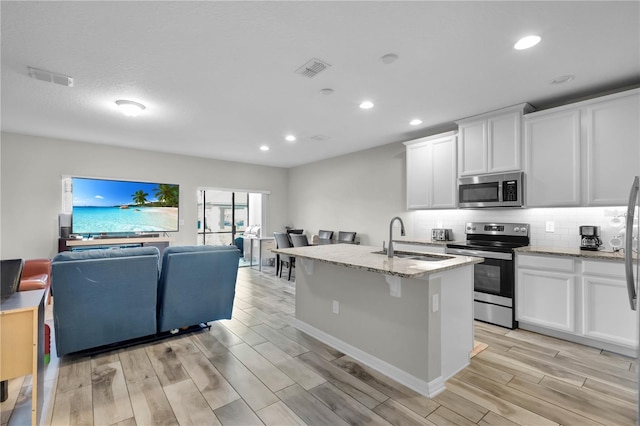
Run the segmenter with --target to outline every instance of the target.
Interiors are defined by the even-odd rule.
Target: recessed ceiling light
[[[386,64],[390,64],[394,62],[398,59],[398,55],[391,53],[387,54],[386,54],[380,58],[383,63]]]
[[[373,107],[375,105],[370,101],[364,101],[358,106],[362,109],[369,109]]]
[[[531,35],[522,38],[519,40],[517,42],[513,47],[517,50],[522,50],[530,48],[538,44],[541,40],[540,36],[535,35]]]
[[[123,114],[129,117],[135,117],[141,113],[145,109],[144,105],[137,102],[132,101],[128,100],[117,100],[115,102],[118,107]]]
[[[269,151],[270,148],[266,145],[262,145],[261,147],[260,145],[260,150],[263,151]]]
[[[294,142],[296,139],[297,138],[293,135],[288,135],[285,137],[285,141],[286,140],[290,142]]]
[[[557,77],[550,81],[550,84],[560,84],[568,82],[573,80],[576,77],[573,75],[565,75]]]
[[[414,126],[422,124],[422,120],[418,119],[414,119],[409,122],[410,125]]]
[[[329,88],[325,88],[320,90],[320,93],[324,95],[329,95],[333,93],[334,91],[333,89]]]

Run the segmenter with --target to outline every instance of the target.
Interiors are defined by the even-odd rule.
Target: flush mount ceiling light
[[[125,115],[129,117],[135,117],[139,115],[146,107],[142,104],[133,101],[127,100],[117,100],[115,102],[121,112]]]
[[[550,85],[551,83],[553,85],[566,83],[571,81],[576,77],[573,75],[565,75],[557,77],[550,81]]]
[[[514,47],[517,50],[522,50],[530,48],[538,44],[541,40],[540,36],[534,35],[530,35],[525,37],[524,37],[517,41]]]
[[[269,151],[269,147],[267,145],[263,145],[258,148],[262,151]]]
[[[410,125],[415,126],[422,124],[422,120],[418,119],[414,119],[409,122]]]
[[[385,64],[390,64],[394,62],[398,59],[398,55],[391,53],[383,55],[380,59]]]
[[[293,142],[297,139],[296,138],[295,136],[290,134],[285,137],[285,140],[289,142]]]
[[[358,106],[362,109],[369,109],[373,108],[374,104],[370,101],[364,101]]]

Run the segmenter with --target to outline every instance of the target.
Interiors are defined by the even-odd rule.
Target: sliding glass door
[[[239,192],[207,189],[198,191],[198,245],[231,245],[236,243],[236,238],[240,238],[247,226],[249,215],[249,194],[246,192]]]

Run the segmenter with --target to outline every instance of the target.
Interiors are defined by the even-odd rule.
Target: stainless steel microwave
[[[524,190],[523,185],[524,172],[516,172],[512,173],[508,173],[481,175],[459,178],[458,189],[458,206],[461,208],[516,207],[522,207]]]

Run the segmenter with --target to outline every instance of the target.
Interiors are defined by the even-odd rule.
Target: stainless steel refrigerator
[[[640,335],[640,315],[637,304],[637,296],[638,282],[640,274],[640,259],[636,261],[634,267],[634,253],[637,259],[638,247],[640,243],[640,225],[634,229],[634,219],[638,216],[640,208],[638,209],[639,204],[640,176],[636,176],[633,181],[629,196],[629,200],[627,208],[624,251],[625,257],[625,271],[630,304],[632,309],[637,312],[638,329]],[[640,392],[638,392],[638,409],[637,424],[640,425]],[[639,375],[640,377],[640,368],[636,366]],[[640,354],[636,354],[636,358],[640,358]]]

